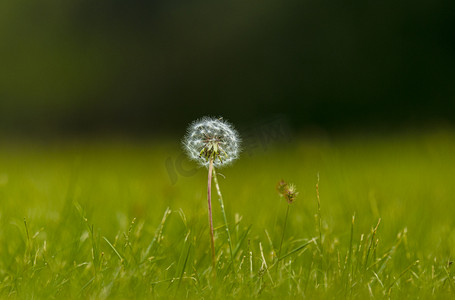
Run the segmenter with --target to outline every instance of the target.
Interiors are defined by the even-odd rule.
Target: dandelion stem
[[[212,215],[211,194],[212,171],[213,169],[213,157],[211,157],[210,160],[209,164],[208,177],[208,190],[207,194],[208,202],[208,211],[210,228],[211,242],[212,263],[213,270],[215,270],[216,261],[215,254],[214,237],[214,233]]]
[[[213,167],[213,176],[216,188],[219,198],[220,205],[224,220],[225,226],[229,247],[231,259],[231,263],[234,273],[236,272],[232,247],[231,237],[229,228],[226,215],[225,210],[224,204],[220,188],[218,183],[216,170]]]

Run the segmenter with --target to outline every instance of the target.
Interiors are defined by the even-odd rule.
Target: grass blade
[[[315,242],[318,238],[316,237],[307,242],[292,250],[286,254],[278,258],[278,261],[280,261],[289,256],[304,249],[305,248],[311,243]]]
[[[106,237],[103,237],[103,238],[111,248],[118,257],[122,263],[125,261],[124,257],[122,256],[110,242]]]

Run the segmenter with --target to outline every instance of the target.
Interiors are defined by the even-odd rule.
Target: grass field
[[[181,153],[179,140],[147,141],[116,140],[42,143],[26,141],[2,142],[0,148],[0,298],[93,298],[220,298],[341,298],[445,299],[455,297],[454,267],[451,263],[455,248],[455,134],[451,131],[432,131],[425,133],[403,133],[390,136],[368,137],[363,136],[328,139],[295,138],[292,142],[244,153],[233,166],[219,170],[219,178],[232,239],[233,259],[230,254],[217,195],[213,195],[217,258],[216,272],[211,267],[206,192],[207,170],[183,173],[173,168]],[[275,192],[276,183],[282,179],[294,183],[300,193],[296,201],[290,206],[281,255],[277,258],[288,203]],[[190,170],[195,166],[184,161],[184,170]],[[316,190],[319,175],[320,211]]]

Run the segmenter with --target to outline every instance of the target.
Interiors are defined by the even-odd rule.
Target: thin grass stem
[[[318,218],[319,236],[319,240],[321,253],[323,253],[323,249],[322,230],[322,226],[321,209],[319,193],[319,174],[318,172],[317,177],[316,192],[317,196],[318,212]]]
[[[227,238],[229,246],[230,255],[231,259],[231,263],[234,273],[236,273],[236,270],[234,262],[234,256],[232,248],[231,236],[227,220],[222,194],[220,189],[217,177],[217,173],[214,167],[213,168],[213,177],[218,195],[222,213],[224,219],[225,227],[227,235]]]
[[[288,204],[286,212],[284,224],[283,229],[282,235],[280,243],[279,251],[278,252],[278,256],[276,257],[280,258],[281,256],[282,246],[284,239],[285,233],[287,222],[288,217],[290,208],[290,205]]]
[[[211,243],[212,263],[213,270],[215,270],[216,264],[215,250],[214,239],[214,235],[213,222],[212,215],[211,194],[211,184],[212,180],[213,160],[213,156],[210,160],[208,174],[208,189],[207,193],[208,203],[208,209],[209,221],[210,229]]]
[[[367,252],[364,265],[364,269],[367,269],[367,267],[369,256],[371,249],[374,245],[374,239],[380,223],[381,222],[381,218],[380,217],[376,226],[372,231],[372,234],[369,246]]]

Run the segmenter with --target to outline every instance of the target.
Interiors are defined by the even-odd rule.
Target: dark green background
[[[436,0],[416,1],[326,1],[306,0],[274,1],[265,0],[241,1],[75,1],[47,0],[39,1],[7,0],[0,3],[0,132],[24,134],[97,134],[101,133],[162,134],[181,131],[189,121],[206,114],[221,115],[238,124],[245,124],[277,114],[284,115],[296,129],[316,128],[329,132],[377,129],[389,131],[398,128],[440,125],[451,126],[455,120],[455,13],[453,1]]]

